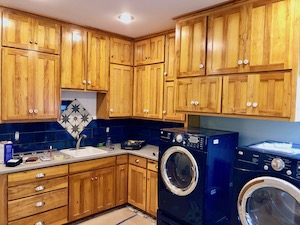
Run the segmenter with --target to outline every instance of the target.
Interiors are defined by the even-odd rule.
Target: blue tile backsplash
[[[76,143],[75,139],[57,122],[38,122],[36,123],[0,124],[0,141],[5,140],[9,140],[13,141],[15,153],[47,149],[51,146],[54,148],[60,149],[74,147]],[[113,143],[118,143],[128,139],[145,139],[149,144],[158,145],[159,143],[159,131],[161,128],[172,127],[182,127],[184,124],[177,123],[131,119],[124,120],[119,119],[113,120],[94,120],[86,127],[82,133],[87,135],[87,138],[82,141],[82,145],[91,145],[96,146],[98,143],[105,142],[106,138],[106,127],[110,127],[110,132],[109,134]],[[17,130],[20,134],[19,141],[15,141],[14,137]]]

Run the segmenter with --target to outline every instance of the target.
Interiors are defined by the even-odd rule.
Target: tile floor
[[[149,216],[129,206],[126,206],[126,207],[114,210],[108,212],[94,217],[86,221],[76,222],[78,223],[72,223],[72,225],[156,225],[156,220]]]

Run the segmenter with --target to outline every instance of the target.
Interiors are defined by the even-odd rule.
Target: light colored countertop
[[[130,154],[138,156],[157,161],[158,159],[158,146],[151,145],[147,145],[141,149],[139,150],[124,150],[120,148],[120,144],[115,144],[113,150],[103,147],[100,148],[107,151],[107,153],[96,155],[81,157],[73,157],[69,156],[62,160],[54,160],[28,164],[30,163],[22,164],[21,164],[15,167],[5,167],[5,165],[1,164],[0,165],[0,174],[6,174],[25,171],[27,170],[31,170],[41,168],[54,166],[67,164],[84,161],[114,156],[126,154]]]

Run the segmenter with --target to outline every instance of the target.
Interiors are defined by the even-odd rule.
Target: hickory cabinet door
[[[166,35],[166,39],[165,54],[165,71],[164,73],[166,82],[167,81],[172,81],[176,78],[175,65],[175,33],[171,33],[171,34]]]
[[[117,38],[111,38],[110,41],[110,63],[112,63],[126,65],[130,66],[133,65],[133,43],[130,41],[125,40]]]
[[[121,165],[117,165],[116,168],[116,206],[123,205],[121,204],[126,204],[128,200],[128,164],[123,164]]]
[[[135,53],[134,58],[135,62],[135,66],[146,64],[148,63],[150,59],[149,60],[150,50],[150,42],[147,38],[147,40],[143,40],[141,41],[135,42]]]
[[[139,117],[143,117],[146,116],[146,102],[148,94],[148,88],[150,80],[149,74],[147,66],[138,66],[140,67],[135,67],[134,78],[134,88],[133,107],[133,116]]]
[[[110,92],[109,99],[110,103],[109,116],[112,117],[125,117],[132,116],[132,110],[133,88],[133,68],[130,66],[125,66],[121,65],[111,64],[110,67]]]
[[[148,61],[149,61],[149,64],[160,63],[164,62],[164,57],[165,51],[164,53],[165,47],[165,36],[160,36],[152,38],[151,38],[149,43],[150,45],[149,49],[150,49]]]
[[[106,36],[92,32],[88,32],[88,66],[86,86],[88,90],[101,91],[108,91],[109,67],[109,38]]]
[[[85,68],[86,62],[86,47],[87,31],[83,30],[70,26],[62,26],[62,40],[61,63],[61,88],[74,89],[85,90],[87,81],[86,80]]]
[[[177,76],[180,77],[194,76],[205,75],[205,69],[206,47],[206,38],[207,20],[205,16],[190,20],[177,23],[176,28],[176,53],[177,57],[176,62],[177,72]]]

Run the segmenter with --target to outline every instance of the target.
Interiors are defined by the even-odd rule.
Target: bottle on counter
[[[109,136],[110,128],[108,127],[106,127],[106,143],[105,144],[107,148],[112,149],[113,149],[113,145],[112,144],[110,134]]]

